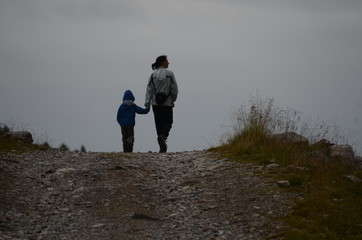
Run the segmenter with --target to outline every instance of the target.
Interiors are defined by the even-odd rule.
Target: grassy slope
[[[5,138],[1,138],[0,136],[0,152],[13,152],[20,153],[38,150],[44,150],[50,147],[43,145],[38,145],[26,143],[13,139]]]
[[[211,150],[220,152],[225,156],[234,161],[241,162],[252,162],[258,164],[265,164],[273,162],[279,163],[281,167],[269,173],[271,177],[280,180],[288,180],[292,186],[286,190],[300,193],[302,197],[298,202],[293,211],[289,215],[285,217],[285,221],[289,228],[284,234],[285,239],[291,239],[295,240],[302,239],[362,239],[362,182],[354,182],[347,178],[346,175],[352,175],[358,178],[362,179],[362,171],[347,165],[340,159],[330,159],[327,161],[321,157],[311,158],[310,153],[317,150],[323,151],[327,151],[327,146],[323,145],[295,144],[278,142],[270,138],[265,132],[258,129],[249,129],[243,131],[232,138],[228,143]]]

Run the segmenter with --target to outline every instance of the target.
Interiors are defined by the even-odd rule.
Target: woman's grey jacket
[[[164,93],[168,96],[167,100],[160,106],[174,106],[174,102],[176,101],[178,93],[178,88],[176,80],[173,72],[161,66],[152,73],[149,79],[146,92],[145,103],[145,108],[149,108],[151,104],[153,105],[157,105],[155,98],[155,94],[160,92]]]

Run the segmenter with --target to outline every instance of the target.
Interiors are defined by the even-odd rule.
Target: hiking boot
[[[158,136],[158,140],[157,138],[160,147],[160,151],[158,152],[162,153],[166,153],[167,149],[166,138],[163,136],[162,135]]]

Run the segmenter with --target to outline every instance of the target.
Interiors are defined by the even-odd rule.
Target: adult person
[[[160,149],[159,153],[165,153],[167,150],[167,146],[166,142],[173,123],[173,112],[174,102],[176,101],[178,93],[178,88],[176,80],[173,72],[168,69],[169,63],[166,55],[162,55],[157,57],[155,62],[151,66],[154,71],[149,78],[146,92],[145,103],[145,107],[149,109],[151,104],[153,110],[158,142]]]

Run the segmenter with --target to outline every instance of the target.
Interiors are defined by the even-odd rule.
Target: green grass
[[[305,180],[305,184],[301,184],[298,191],[303,194],[304,200],[298,203],[291,214],[286,217],[286,222],[290,225],[291,229],[296,229],[303,230],[304,234],[299,233],[298,231],[292,230],[286,233],[286,239],[362,239],[362,207],[361,203],[362,197],[362,187],[361,183],[353,182],[344,176],[351,174],[361,177],[361,172],[343,164],[338,159],[329,163],[320,163],[308,164],[311,170],[306,173],[293,174],[303,180]],[[302,187],[307,183],[307,187]]]
[[[49,146],[43,145],[38,145],[34,144],[26,143],[13,139],[5,138],[1,138],[0,136],[0,152],[6,152],[21,153],[34,151],[39,150],[45,150],[49,148]]]
[[[291,191],[303,197],[296,199],[296,204],[292,211],[283,219],[288,228],[283,234],[284,238],[290,240],[309,239],[336,239],[353,240],[362,239],[362,182],[353,182],[345,176],[352,175],[362,180],[362,171],[348,164],[342,159],[328,157],[328,161],[322,157],[311,157],[311,152],[316,151],[328,152],[328,145],[322,144],[294,143],[285,143],[277,141],[272,137],[273,129],[268,121],[284,124],[288,119],[283,118],[282,121],[278,121],[278,115],[272,115],[272,104],[268,104],[250,111],[237,112],[238,122],[234,132],[226,142],[217,147],[209,150],[220,152],[223,157],[228,157],[231,161],[252,163],[264,165],[274,162],[282,166],[266,173],[271,179],[288,180],[291,186],[285,191]],[[320,136],[333,135],[333,133],[325,132]],[[263,122],[257,119],[269,120]],[[256,110],[258,114],[254,115]],[[306,125],[302,126],[306,129]]]

